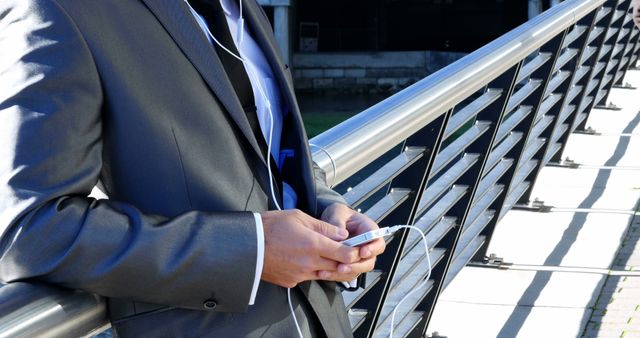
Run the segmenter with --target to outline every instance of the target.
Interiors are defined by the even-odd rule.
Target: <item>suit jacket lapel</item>
[[[283,141],[288,137],[291,132],[295,133],[297,148],[296,159],[301,165],[298,172],[304,177],[305,187],[294,187],[298,193],[304,192],[310,213],[317,217],[315,181],[313,175],[313,165],[311,159],[310,151],[307,145],[307,138],[300,112],[295,96],[293,84],[286,76],[285,71],[288,67],[283,62],[279,53],[279,49],[273,36],[271,29],[271,24],[263,14],[262,10],[254,0],[243,1],[245,17],[250,27],[253,37],[260,46],[265,56],[269,62],[273,72],[280,86],[282,96],[286,105],[289,109],[290,117],[293,121],[293,126],[294,130],[283,131],[282,137]]]
[[[261,152],[242,107],[234,91],[231,83],[214,49],[198,25],[186,4],[181,0],[142,0],[157,18],[201,75],[245,136],[255,151],[259,154],[262,161],[266,164],[264,156]]]

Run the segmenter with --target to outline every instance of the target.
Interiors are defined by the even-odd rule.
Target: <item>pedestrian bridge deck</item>
[[[640,198],[640,70],[629,70],[624,81],[637,89],[613,88],[609,100],[622,110],[593,109],[586,124],[596,130],[596,135],[572,134],[563,155],[580,164],[578,168],[554,167],[543,168],[531,196],[552,207],[548,213],[512,209],[497,226],[488,253],[494,253],[513,265],[496,267],[466,266],[440,297],[427,332],[431,334],[435,331],[445,337],[640,337],[640,215],[638,202]]]

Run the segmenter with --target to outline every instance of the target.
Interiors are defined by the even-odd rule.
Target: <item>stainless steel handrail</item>
[[[6,285],[0,286],[0,337],[79,337],[88,336],[103,330],[109,325],[106,315],[106,307],[104,298],[79,291],[68,290],[46,285],[26,283],[13,283]]]
[[[370,163],[370,159],[377,158],[429,123],[500,75],[555,36],[575,23],[580,19],[603,4],[606,0],[569,0],[558,5],[454,63],[446,67],[314,138],[310,142],[318,147],[312,147],[313,157],[320,167],[325,170],[328,182],[332,187],[343,181]]]

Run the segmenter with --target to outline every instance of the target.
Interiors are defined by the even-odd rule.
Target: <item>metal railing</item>
[[[585,130],[586,117],[594,106],[605,106],[611,86],[621,83],[625,71],[638,60],[638,32],[628,14],[631,1],[574,1],[564,2],[471,54],[311,140],[318,148],[313,157],[327,173],[327,178],[348,201],[383,225],[415,224],[427,235],[433,267],[429,283],[396,311],[395,336],[419,336],[425,332],[439,294],[469,261],[483,259],[496,224],[513,205],[527,204],[540,168],[551,162],[560,163],[563,150],[570,132]],[[366,289],[344,294],[355,337],[385,337],[389,334],[391,313],[403,296],[418,285],[427,275],[426,256],[415,233],[404,232],[389,240],[387,250],[379,259],[374,272],[368,274]]]
[[[106,303],[101,297],[84,292],[68,290],[40,284],[20,283],[13,283],[0,287],[0,337],[80,337],[91,336],[109,327],[106,315]]]
[[[570,132],[585,131],[585,121],[594,106],[608,107],[607,98],[612,86],[620,85],[627,69],[638,61],[640,31],[634,28],[628,12],[631,0],[570,0],[562,3],[471,54],[311,140],[315,146],[314,159],[327,173],[328,180],[349,202],[383,225],[414,224],[427,235],[433,267],[429,283],[398,309],[394,331],[396,336],[421,335],[425,331],[439,294],[470,260],[483,258],[497,222],[515,205],[527,204],[539,170],[548,163],[561,163],[562,153]],[[0,337],[69,336],[91,335],[107,325],[104,302],[98,297],[80,292],[22,283],[0,287]],[[400,299],[427,277],[426,257],[418,236],[405,231],[388,240],[387,250],[379,257],[375,270],[367,274],[366,288],[344,294],[355,337],[383,337],[389,334],[390,314]]]

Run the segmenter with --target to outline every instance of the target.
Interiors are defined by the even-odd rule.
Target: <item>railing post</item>
[[[593,107],[595,99],[594,91],[598,86],[602,77],[606,64],[600,61],[606,35],[614,13],[612,2],[609,1],[604,4],[598,10],[594,11],[595,15],[593,22],[589,30],[586,44],[583,48],[578,62],[580,67],[588,67],[588,72],[573,83],[569,93],[563,103],[563,110],[569,109],[573,112],[565,120],[569,128],[558,140],[561,147],[551,161],[556,162],[561,161],[569,135],[575,130],[577,126],[582,124],[586,118],[584,111],[589,111]],[[583,19],[585,24],[590,20],[586,17]],[[575,90],[578,93],[571,93]]]
[[[622,33],[625,34],[619,39],[624,45],[620,57],[620,61],[617,66],[614,74],[614,78],[608,90],[609,92],[612,87],[620,87],[625,88],[623,82],[625,74],[629,67],[631,60],[631,54],[635,46],[634,36],[636,37],[635,33],[636,29],[635,24],[632,19],[632,9],[630,2],[625,14],[622,19],[623,23]]]
[[[599,85],[595,95],[595,107],[608,108],[607,101],[610,91],[616,80],[615,78],[621,65],[626,44],[620,43],[620,36],[624,31],[625,24],[629,18],[627,14],[630,7],[630,0],[619,0],[617,5],[613,6],[613,17],[609,29],[615,29],[606,43],[611,43],[611,49],[606,57],[607,63],[605,69],[604,76]],[[586,118],[577,127],[578,130],[585,130]],[[591,109],[587,111],[587,116]]]
[[[457,274],[458,271],[450,271],[450,267],[464,248],[459,247],[460,239],[468,224],[474,220],[466,220],[470,210],[479,197],[485,191],[477,191],[483,176],[487,160],[495,139],[498,127],[503,119],[508,100],[514,88],[516,76],[521,65],[518,63],[490,83],[485,90],[502,91],[501,97],[479,112],[476,117],[476,122],[485,121],[491,122],[491,127],[465,149],[464,154],[479,154],[480,156],[477,163],[473,167],[457,180],[456,185],[468,185],[468,193],[452,207],[447,215],[457,218],[459,226],[455,228],[439,242],[438,247],[448,248],[444,259],[447,264],[441,264],[431,273],[434,281],[434,289],[415,309],[424,313],[421,321],[412,332],[416,335],[424,336],[438,298],[445,286],[449,273]]]
[[[544,82],[537,94],[534,93],[524,105],[531,103],[538,108],[532,109],[527,118],[514,128],[515,131],[523,133],[524,135],[531,134],[535,120],[542,121],[534,117],[546,113],[541,110],[542,102],[550,97],[552,93],[549,96],[542,98],[549,87],[549,82],[556,69],[556,64],[563,42],[568,30],[567,30],[540,48],[539,55],[550,54],[549,60],[541,67],[531,75],[530,79],[538,79],[542,78]],[[482,261],[486,255],[495,227],[504,211],[510,207],[505,205],[507,197],[510,193],[515,193],[513,189],[514,184],[519,184],[516,180],[516,175],[522,159],[521,155],[529,141],[527,139],[531,135],[523,137],[505,157],[513,159],[514,163],[502,177],[498,180],[497,184],[503,185],[504,189],[500,196],[492,205],[496,212],[495,216],[482,234],[488,238],[473,259],[476,261]],[[550,107],[545,106],[549,116],[554,116],[554,121],[558,120],[559,102],[554,102]],[[533,158],[542,158],[549,141],[536,152],[538,154]],[[547,134],[551,134],[553,127],[547,126],[541,135],[548,139]],[[537,170],[534,168],[528,176],[534,181],[537,176]],[[567,88],[570,80],[566,79],[558,86]],[[542,166],[542,160],[538,160],[538,167]],[[523,196],[528,194],[529,190],[528,188]],[[526,177],[523,181],[527,181]]]
[[[620,18],[617,11],[620,1],[614,0],[609,0],[603,6],[602,10],[608,11],[607,15],[603,16],[595,25],[604,29],[604,34],[599,35],[597,41],[598,49],[594,56],[594,70],[590,75],[589,81],[586,84],[586,89],[581,97],[578,105],[576,117],[570,128],[571,132],[576,131],[584,131],[589,112],[595,107],[600,105],[600,108],[609,108],[604,105],[599,104],[603,102],[600,89],[607,80],[609,69],[619,30],[619,27],[615,27],[615,22]]]
[[[563,94],[558,110],[559,118],[556,119],[551,141],[546,151],[545,158],[550,163],[561,163],[563,150],[571,132],[570,127],[578,113],[577,110],[578,104],[571,105],[575,100],[576,97],[581,97],[586,88],[588,79],[595,65],[594,56],[583,59],[587,54],[585,52],[589,46],[590,38],[596,23],[595,20],[599,10],[595,10],[581,19],[573,26],[574,32],[584,27],[585,31],[566,46],[565,53],[567,53],[571,50],[576,50],[577,54],[561,69],[568,70],[572,72],[570,80],[565,87],[560,88],[559,92]]]
[[[441,140],[446,120],[450,114],[449,111],[410,137],[403,143],[401,151],[419,148],[424,149],[424,155],[394,179],[388,185],[388,189],[409,189],[411,193],[407,199],[391,213],[377,220],[381,226],[389,226],[401,224],[414,224],[420,195],[426,184],[427,176]],[[393,240],[388,243],[384,254],[378,257],[375,270],[384,271],[380,281],[355,304],[354,308],[365,309],[369,312],[368,318],[354,332],[354,337],[367,337],[372,335],[376,327],[383,306],[390,290],[390,283],[399,262],[407,235],[407,231],[403,231],[399,236],[395,236]]]
[[[617,4],[615,0],[609,0],[602,8],[609,10],[609,13],[601,20],[596,25],[605,29],[603,35],[598,37],[598,49],[594,56],[594,70],[590,75],[590,79],[586,84],[585,91],[580,99],[576,118],[571,127],[571,131],[580,130],[584,130],[587,114],[602,100],[598,100],[599,89],[605,79],[614,46],[611,42],[613,36],[616,34],[614,26]]]
[[[524,182],[530,182],[529,186],[517,200],[516,204],[526,204],[529,200],[532,186],[537,174],[537,170],[542,165],[545,145],[549,141],[545,139],[543,145],[535,150],[535,142],[541,140],[540,133],[536,128],[539,124],[544,124],[541,107],[553,75],[553,71],[567,30],[565,30],[540,48],[540,53],[551,53],[551,59],[535,71],[528,80],[531,81],[541,81],[540,86],[522,102],[522,106],[531,106],[533,111],[513,130],[521,132],[526,136],[512,150],[509,154],[515,156],[515,160],[514,166],[509,174],[510,181],[507,185],[507,190],[511,192],[513,188]],[[525,167],[526,163],[533,160],[537,162],[533,169],[527,173]]]

